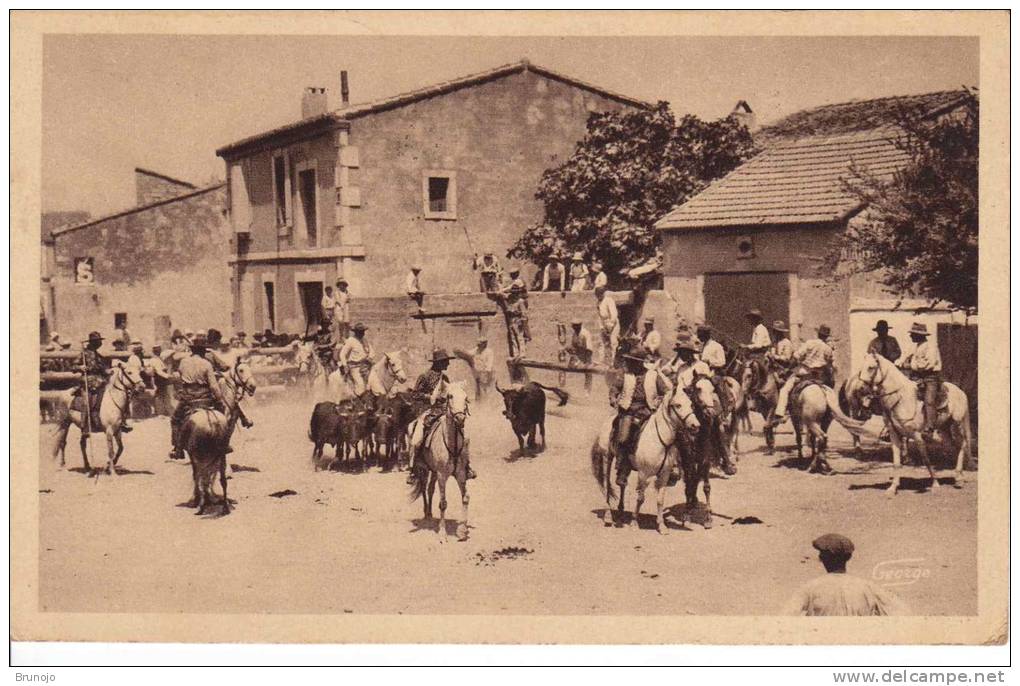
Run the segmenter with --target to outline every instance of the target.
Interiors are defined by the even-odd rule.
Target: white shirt
[[[350,318],[350,303],[351,295],[349,291],[337,291],[333,298],[333,314],[335,319],[340,322],[349,322]]]
[[[622,390],[618,399],[618,407],[625,410],[629,409],[633,400],[633,395],[636,389],[637,379],[635,375],[627,373],[624,377]],[[646,371],[643,377],[643,387],[647,404],[651,407],[655,406],[657,395],[657,373],[654,369]]]
[[[323,294],[320,304],[323,313],[332,313],[335,303],[334,298],[329,295]]]
[[[598,311],[602,324],[604,330],[608,332],[618,328],[618,315],[617,306],[614,299],[607,294],[605,294],[598,304]]]
[[[709,339],[704,345],[699,357],[699,359],[708,364],[711,369],[722,369],[726,364],[725,352],[721,344],[713,339]]]
[[[603,287],[607,287],[608,280],[605,271],[600,271],[595,274],[593,285],[593,288]]]
[[[486,348],[479,352],[476,350],[474,357],[474,367],[477,372],[492,372],[494,367],[494,357],[492,349],[486,345]]]
[[[345,341],[338,355],[338,362],[340,366],[344,366],[349,363],[359,363],[368,361],[371,355],[371,347],[368,343],[358,339],[354,336],[350,336]]]
[[[422,292],[420,286],[420,273],[416,274],[412,271],[410,271],[406,279],[406,291],[409,293],[415,293]]]
[[[653,328],[643,336],[642,343],[643,348],[650,353],[659,354],[661,345],[661,334]]]
[[[752,349],[759,349],[764,350],[770,348],[772,344],[771,338],[767,328],[763,324],[759,323],[754,328],[749,346]]]

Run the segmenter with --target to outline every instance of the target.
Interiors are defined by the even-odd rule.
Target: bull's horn
[[[499,387],[498,382],[497,380],[495,383],[495,388],[501,395],[505,395],[505,391]]]

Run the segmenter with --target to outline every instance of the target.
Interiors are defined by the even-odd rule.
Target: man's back
[[[215,378],[213,366],[208,360],[201,356],[192,354],[181,361],[178,370],[181,380],[184,384],[195,385],[195,384],[208,385],[214,382]]]
[[[808,582],[798,591],[785,609],[784,614],[806,616],[890,616],[903,615],[909,613],[904,604],[894,595],[877,585],[865,579],[843,573],[827,573]]]

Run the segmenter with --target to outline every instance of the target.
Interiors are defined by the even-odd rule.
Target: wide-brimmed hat
[[[881,332],[890,330],[891,328],[886,320],[882,319],[877,321],[875,326],[871,331],[877,332]]]
[[[645,317],[643,321],[644,324],[653,324],[653,326],[655,322],[654,317]]]
[[[432,353],[431,358],[431,362],[433,363],[442,361],[456,359],[449,354],[445,348],[435,348]]]
[[[368,329],[367,328],[363,323],[359,322],[352,327],[352,331],[359,332],[364,332]]]
[[[593,261],[592,266],[593,269],[602,269],[603,265],[601,261],[595,260],[597,261]]]
[[[520,274],[520,269],[518,268],[514,268],[509,270],[509,273],[511,277],[515,276]]]
[[[763,318],[762,312],[756,308],[752,308],[745,313],[745,317],[756,317],[759,319]]]
[[[925,323],[919,322],[914,322],[909,330],[909,334],[913,335],[928,336],[930,335],[927,327]]]
[[[776,331],[787,333],[789,332],[789,329],[782,320],[775,320],[772,325],[772,328]]]
[[[208,346],[208,342],[206,334],[200,332],[195,334],[193,339],[191,341],[191,348],[204,348]]]
[[[410,267],[411,271],[421,271],[422,269],[420,265],[418,264],[414,264]]]
[[[679,350],[684,349],[692,351],[697,351],[699,346],[697,342],[693,339],[688,331],[678,332],[678,334],[674,346],[674,350]]]
[[[342,277],[336,280],[336,285],[338,285],[345,284],[346,285],[350,283],[344,278]]]
[[[50,337],[50,340],[54,342],[58,342],[61,338],[59,333],[55,332],[53,332]]]
[[[579,318],[575,318],[571,320],[571,326],[581,326],[583,325],[583,321]]]
[[[488,340],[486,336],[480,336],[476,339],[478,344],[484,343],[488,344]]]
[[[819,336],[827,336],[831,335],[831,330],[829,326],[825,324],[823,324],[818,327],[816,331]]]
[[[696,328],[696,335],[701,336],[699,335],[710,334],[712,333],[712,329],[709,325],[705,324],[699,324]]]
[[[572,257],[572,261],[583,261],[584,257],[583,258],[583,253],[579,251],[575,252],[574,252]]]
[[[93,331],[88,334],[87,342],[89,343],[98,342],[102,342],[104,339],[102,335],[99,332]]]

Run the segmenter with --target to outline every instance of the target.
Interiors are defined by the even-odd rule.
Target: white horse
[[[924,424],[923,403],[918,397],[916,384],[891,362],[876,353],[869,353],[857,377],[867,384],[882,405],[889,429],[893,456],[894,472],[888,491],[888,495],[894,495],[900,487],[900,471],[902,454],[907,451],[911,440],[917,445],[932,481],[932,493],[937,490],[938,482],[930,462],[922,432]],[[947,430],[953,439],[960,444],[955,471],[957,484],[962,482],[965,463],[971,452],[971,436],[968,398],[960,388],[953,384],[944,381],[947,392],[947,404],[938,410],[936,428],[942,431]]]
[[[656,493],[656,528],[660,534],[668,533],[663,521],[663,509],[665,493],[670,474],[677,463],[678,441],[683,430],[696,431],[700,426],[691,400],[680,386],[667,391],[658,407],[641,430],[631,463],[638,476],[637,493],[633,525],[637,526],[646,488],[649,482],[653,483]],[[593,475],[606,497],[605,526],[613,526],[612,500],[614,495],[612,463],[617,456],[611,444],[611,437],[615,417],[609,417],[604,423],[591,450],[591,460]],[[618,502],[618,515],[623,516],[625,487],[621,487]],[[714,397],[714,390],[706,379],[705,383]]]
[[[440,543],[447,540],[446,521],[445,517],[447,506],[446,485],[450,475],[455,478],[462,496],[462,517],[457,528],[458,539],[462,541],[468,538],[468,511],[467,476],[466,472],[469,444],[465,434],[466,418],[469,414],[469,404],[466,391],[461,383],[453,383],[448,386],[446,414],[435,422],[429,434],[423,437],[421,459],[414,464],[411,499],[416,500],[420,495],[424,502],[424,515],[426,520],[431,520],[433,496],[437,483],[439,487],[440,503],[440,517],[438,531]],[[407,430],[408,444],[422,419],[418,418]]]
[[[107,439],[108,459],[106,470],[109,475],[116,475],[115,465],[123,451],[121,429],[129,409],[130,393],[139,392],[146,387],[138,369],[128,367],[118,361],[113,364],[110,377],[103,392],[97,417],[93,416],[93,420],[99,419],[89,427],[93,433],[105,433]],[[87,472],[92,470],[86,449],[89,434],[86,429],[89,398],[83,392],[81,398],[84,409],[75,409],[69,401],[58,423],[54,453],[55,460],[59,455],[59,465],[62,469],[65,465],[65,445],[68,431],[72,423],[81,430],[80,445],[84,467]]]

